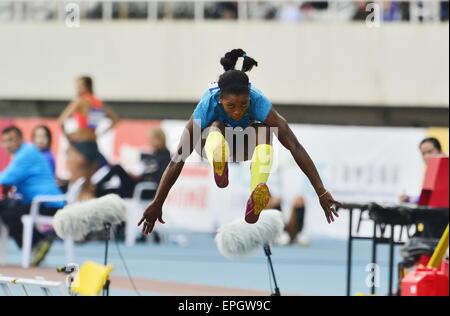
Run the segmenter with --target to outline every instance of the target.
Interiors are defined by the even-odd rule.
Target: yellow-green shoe
[[[265,208],[269,201],[270,197],[270,193],[268,188],[265,183],[259,183],[253,191],[248,200],[246,209],[245,220],[248,223],[252,224],[257,222],[259,218],[261,211]]]
[[[33,248],[32,255],[31,266],[35,267],[39,265],[45,258],[47,254],[51,247],[53,241],[49,239],[45,239],[43,240],[38,242]]]
[[[224,188],[228,186],[229,182],[228,177],[228,163],[229,149],[225,141],[222,145],[222,148],[218,147],[213,153],[213,165],[214,177],[216,185],[220,188]]]

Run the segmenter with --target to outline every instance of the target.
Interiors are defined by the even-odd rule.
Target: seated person
[[[290,208],[291,210],[287,221],[284,226],[283,232],[277,237],[276,243],[280,245],[289,245],[297,242],[299,245],[307,247],[310,243],[303,232],[305,215],[305,198],[301,195],[296,195]],[[265,208],[266,209],[276,209],[282,211],[282,199],[280,198],[283,192],[281,178],[280,179],[281,173],[276,172],[271,175],[271,187],[275,189],[272,191],[273,195],[271,194],[269,201]]]
[[[81,201],[100,197],[109,194],[116,194],[123,198],[130,198],[133,193],[135,184],[133,180],[120,165],[110,165],[99,151],[96,141],[88,141],[86,142],[72,142],[67,151],[67,166],[71,176],[66,188],[70,201]]]
[[[421,224],[417,225],[417,230],[414,236],[421,236],[431,238],[440,238],[445,229],[445,228],[448,223],[448,219],[444,220],[441,218],[436,218],[434,219],[430,219],[427,226],[428,229],[425,229],[424,225]],[[419,149],[423,159],[424,163],[427,165],[430,158],[444,156],[446,155],[442,152],[442,147],[438,139],[431,137],[427,137],[421,141],[419,145]],[[405,203],[412,203],[417,204],[419,200],[419,197],[411,197],[403,194],[400,198],[400,202]]]
[[[420,223],[416,225],[416,230],[413,236],[402,246],[401,251],[402,260],[399,264],[399,281],[405,276],[408,268],[414,269],[424,260],[428,260],[431,256],[448,223],[448,213],[441,216],[435,216],[426,220],[426,223]],[[429,137],[424,139],[420,142],[419,147],[424,163],[427,164],[430,158],[435,157],[444,156],[439,140],[433,137]],[[403,195],[400,198],[400,202],[405,203],[412,203],[417,204],[420,198]]]
[[[442,150],[442,147],[438,139],[433,137],[429,137],[422,140],[419,145],[419,149],[423,159],[426,166],[430,158],[435,157],[443,156],[444,154]],[[412,197],[404,194],[399,197],[400,202],[407,203],[417,203],[419,198],[420,197]]]
[[[158,185],[163,174],[163,173],[171,160],[171,155],[169,151],[166,146],[166,138],[164,132],[159,128],[155,128],[150,130],[149,137],[149,143],[152,151],[148,153],[141,153],[141,160],[144,166],[143,172],[141,176],[137,177],[137,181],[142,182],[153,182]],[[144,199],[152,199],[156,192],[156,190],[149,190],[143,192],[142,197]]]
[[[152,128],[149,133],[149,145],[152,150],[149,152],[145,152],[141,154],[141,160],[143,167],[143,171],[140,176],[134,177],[137,182],[152,182],[157,186],[159,183],[166,168],[169,164],[171,160],[171,155],[166,145],[166,138],[165,134],[161,128]],[[156,192],[156,189],[149,189],[143,191],[140,198],[146,200],[151,200],[154,196]],[[162,239],[158,231],[156,229],[152,235],[154,243],[161,243]],[[141,234],[140,238],[138,238],[137,242],[146,242],[148,237]]]
[[[296,242],[302,246],[309,246],[310,242],[302,233],[304,227],[305,209],[305,199],[301,196],[297,196],[294,200],[292,206],[290,216],[288,221],[285,225],[284,230],[277,240],[277,244],[284,245],[291,244]],[[271,197],[265,209],[277,209],[282,211],[281,204],[281,199],[276,197]]]
[[[104,196],[108,194],[116,194],[123,198],[130,198],[133,194],[135,183],[132,179],[120,165],[110,165],[99,151],[96,141],[89,141],[87,142],[72,142],[68,148],[66,160],[68,169],[71,175],[71,178],[64,188],[67,193],[67,199],[69,203],[80,202]],[[104,237],[104,232],[90,234],[84,241],[95,240],[102,240]],[[123,226],[120,226],[116,234],[116,238],[123,239]]]
[[[23,226],[21,220],[22,215],[29,214],[31,205],[34,198],[40,195],[61,195],[62,193],[58,187],[54,176],[50,166],[45,158],[35,145],[24,143],[21,130],[14,126],[3,129],[1,134],[2,146],[12,157],[10,162],[6,169],[0,172],[0,185],[5,186],[10,186],[15,188],[16,198],[4,198],[0,203],[0,217],[19,248],[22,248],[22,236]],[[40,264],[45,257],[50,248],[53,237],[44,235],[34,228],[32,246],[32,266],[36,266]],[[54,215],[58,209],[63,208],[63,202],[56,203],[44,203],[39,211],[42,215]]]
[[[51,151],[52,140],[52,136],[50,130],[47,126],[43,125],[39,125],[33,130],[32,135],[32,141],[44,156],[48,162],[51,167],[53,174],[55,174],[55,160],[53,155]]]
[[[304,236],[303,232],[305,216],[305,199],[301,196],[297,196],[294,200],[291,209],[291,215],[285,229],[288,233],[290,238],[291,243],[295,241],[303,246],[309,246],[310,243],[308,239]]]

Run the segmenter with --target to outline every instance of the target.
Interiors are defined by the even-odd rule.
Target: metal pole
[[[372,251],[372,263],[375,266],[377,258],[376,254],[377,240],[377,222],[375,221],[372,223],[374,224],[373,228],[373,232]],[[376,291],[375,288],[375,282],[372,282],[371,293],[373,295],[374,295]]]
[[[110,236],[111,224],[107,223],[104,224],[105,230],[105,248],[104,263],[105,267],[107,265],[108,257],[108,249]],[[103,292],[103,296],[109,296],[109,289],[110,281],[111,280],[107,279],[104,286]]]
[[[271,272],[273,280],[274,280],[274,293],[270,296],[281,296],[280,290],[279,290],[276,279],[273,266],[271,259],[271,252],[269,244],[265,244],[264,246],[264,250],[267,257]]]
[[[349,209],[349,230],[348,234],[347,255],[347,274],[346,291],[346,295],[349,296],[351,295],[351,283],[352,253],[352,237],[353,239],[352,232],[352,225],[353,213],[353,209]]]
[[[111,225],[109,224],[105,224],[105,250],[104,259],[104,263],[105,267],[107,265],[108,249],[110,235],[110,231]]]
[[[389,284],[388,295],[391,296],[392,296],[393,277],[394,251],[394,225],[390,224],[391,228],[390,231],[391,235],[389,241]]]

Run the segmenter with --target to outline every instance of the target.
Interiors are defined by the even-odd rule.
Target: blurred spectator
[[[313,7],[311,2],[304,2],[306,3],[302,3],[300,7],[301,17],[302,15],[302,20],[310,21],[314,20],[315,8]]]
[[[300,20],[300,16],[307,20],[316,20],[318,11],[326,11],[329,7],[329,1],[290,1],[290,4],[285,1],[270,0],[265,1],[253,1],[248,3],[248,16],[253,19],[273,19],[278,16],[279,20],[292,22]],[[423,7],[427,13],[420,13],[416,20],[435,20],[448,21],[449,12],[448,1],[410,1],[385,0],[377,2],[382,5],[384,14],[383,21],[409,21],[411,4],[419,9],[419,13]],[[19,13],[20,17],[16,16],[14,1],[0,1],[0,20],[11,20],[15,18],[26,20],[49,20],[58,18],[58,8],[56,1],[24,2]],[[194,19],[195,1],[175,1],[161,1],[157,3],[157,18],[162,19]],[[111,3],[112,19],[148,19],[148,2],[142,1],[115,1]],[[210,19],[238,19],[238,1],[209,2],[205,0],[205,18]],[[104,18],[103,14],[105,1],[86,1],[80,6],[82,18],[93,19],[99,19]],[[336,1],[334,8],[341,6],[352,5],[356,3],[357,8],[352,20],[364,21],[370,12],[366,12],[366,4],[376,1],[353,0],[351,1]],[[327,18],[335,19],[341,13],[335,12],[335,17],[328,13]],[[436,15],[432,7],[436,3],[440,12]]]
[[[83,76],[76,79],[77,93],[77,98],[66,107],[60,116],[58,120],[65,134],[70,141],[80,142],[96,140],[99,125],[105,118],[109,118],[111,122],[110,126],[101,133],[104,134],[115,127],[119,120],[117,114],[109,107],[104,105],[103,101],[95,96],[93,82],[92,78],[88,76]]]
[[[84,201],[104,196],[108,194],[115,194],[123,198],[131,198],[133,194],[135,183],[128,173],[119,165],[109,165],[99,151],[95,141],[89,142],[72,142],[67,152],[67,167],[71,174],[71,179],[64,189],[66,191],[67,199],[69,203]],[[83,242],[93,240],[103,240],[105,234],[101,233],[90,233]],[[115,235],[118,240],[124,240],[124,225],[120,225]]]
[[[248,14],[250,19],[263,20],[272,20],[276,18],[277,11],[278,5],[277,1],[260,1],[256,2],[251,2],[248,4],[249,6]]]
[[[194,19],[194,3],[186,2],[170,2],[166,3],[158,3],[158,18],[162,18],[162,19],[166,18],[181,19]]]
[[[328,1],[305,1],[307,2],[302,2],[300,9],[304,20],[308,20],[309,21],[314,20],[317,15],[318,12],[327,10],[328,8]]]
[[[436,1],[419,0],[410,2],[410,19],[415,22],[418,21],[422,22],[427,21],[437,21],[441,19],[441,12],[439,12],[442,8],[440,2]]]
[[[123,198],[130,198],[133,194],[135,182],[132,179],[120,165],[110,165],[99,151],[96,141],[89,142],[72,142],[67,151],[67,168],[71,174],[71,178],[65,189],[68,193],[68,198],[71,202],[87,200],[103,196],[109,194],[116,194]]]
[[[25,15],[25,19],[30,20],[44,21],[56,18],[57,14],[57,4],[53,1],[25,1],[22,8]]]
[[[237,19],[238,17],[238,6],[237,2],[220,2],[218,5],[218,10],[220,14],[220,18],[227,20]]]
[[[282,211],[281,200],[281,198],[277,197],[271,195],[270,199],[265,208],[268,209],[275,209],[281,211]]]
[[[147,19],[147,2],[138,1],[136,2],[119,2],[113,3],[113,18],[126,19]]]
[[[299,3],[298,3],[294,1],[287,1],[282,3],[278,11],[277,16],[278,20],[282,21],[283,22],[297,22],[301,20],[301,14],[300,7]]]
[[[62,194],[56,184],[54,176],[48,163],[35,145],[23,143],[22,131],[18,128],[13,126],[7,128],[2,131],[2,146],[6,152],[12,155],[12,159],[6,169],[0,173],[0,185],[15,187],[16,193],[16,198],[4,198],[0,203],[0,217],[5,225],[7,226],[10,234],[20,249],[22,245],[22,236],[23,226],[21,220],[22,215],[29,214],[31,205],[34,198],[40,195],[58,195]],[[35,266],[39,265],[45,257],[52,243],[53,237],[44,235],[35,228],[33,235],[32,265]],[[63,207],[63,203],[44,203],[39,210],[40,214],[49,215],[54,215],[59,208]]]
[[[441,21],[449,21],[449,2],[448,0],[446,1],[441,1],[440,4],[440,17]]]
[[[51,151],[52,139],[51,131],[47,126],[43,125],[39,125],[33,130],[32,135],[32,141],[45,157],[49,164],[54,175],[55,173],[55,162],[54,157]]]
[[[435,157],[443,156],[444,154],[442,150],[442,147],[438,139],[431,137],[427,137],[420,142],[419,147],[425,165],[427,165],[430,158]],[[411,197],[407,195],[403,194],[399,197],[400,202],[407,203],[417,203],[419,197]]]
[[[283,233],[279,237],[277,241],[278,244],[283,245],[291,244],[296,242],[302,246],[309,246],[310,243],[308,239],[302,234],[304,226],[305,212],[305,199],[301,196],[297,196],[294,200],[292,206],[290,216],[288,221],[285,225]],[[278,198],[271,198],[266,209],[272,208],[281,210],[281,200]]]
[[[216,19],[224,19],[228,20],[237,19],[238,17],[238,6],[237,2],[233,2],[227,1],[229,2],[223,2],[211,3],[206,7],[205,14],[205,18]]]
[[[101,19],[103,16],[103,6],[101,2],[97,1],[91,1],[83,3],[85,6],[86,18],[91,19]]]
[[[144,169],[142,175],[138,179],[139,182],[154,182],[158,185],[164,172],[171,160],[171,155],[169,151],[166,146],[166,137],[162,129],[158,128],[155,128],[149,131],[149,144],[152,149],[151,152],[141,154],[141,161],[144,165]],[[144,192],[142,197],[145,199],[152,199],[156,191],[157,190],[151,190]]]
[[[141,176],[134,177],[137,182],[151,182],[158,186],[162,176],[171,159],[171,155],[166,145],[166,138],[165,134],[161,128],[154,128],[149,131],[149,144],[151,148],[150,152],[141,153],[141,162],[143,165],[143,171]],[[156,192],[156,189],[147,189],[149,190],[144,190],[140,198],[147,200],[151,200],[154,196]],[[162,243],[162,238],[157,229],[152,234],[153,241],[156,243]],[[145,242],[149,239],[142,233],[136,242]]]
[[[367,17],[370,12],[367,12],[366,9],[368,4],[374,2],[371,2],[359,0],[356,5],[357,5],[357,8],[352,20],[357,21],[365,21]]]
[[[144,153],[140,156],[145,165],[145,168],[142,176],[142,180],[146,181],[150,181],[159,182],[161,178],[164,171],[171,160],[171,155],[169,151],[166,146],[166,138],[165,134],[161,128],[155,128],[149,131],[149,144],[152,149],[152,153]]]
[[[440,156],[444,156],[444,154],[442,150],[442,147],[438,139],[433,137],[427,137],[420,142],[419,148],[423,159],[426,165],[427,164],[428,164],[429,159],[433,157]]]
[[[398,1],[384,1],[382,2],[383,10],[382,17],[383,21],[387,22],[400,21],[402,18],[402,13],[400,5]]]
[[[404,21],[409,21],[410,19],[410,2],[406,1],[401,1],[399,2],[399,6],[401,13],[401,20]]]
[[[303,246],[309,246],[310,243],[308,239],[302,234],[304,226],[305,212],[305,199],[301,196],[297,196],[294,200],[292,205],[289,219],[285,225],[283,232],[277,239],[277,244],[281,245],[285,245],[292,244],[295,242]],[[276,209],[282,211],[282,199],[276,196],[271,196],[269,201],[265,208],[266,209]]]
[[[314,1],[310,2],[308,1],[303,4],[306,5],[311,6],[313,9],[318,10],[324,10],[328,9],[329,5],[328,1]]]
[[[304,226],[305,218],[305,199],[301,196],[297,196],[294,200],[292,205],[291,212],[291,216],[286,226],[285,230],[289,235],[291,243],[295,241],[296,242],[303,246],[309,246],[309,240],[302,234]]]
[[[72,142],[67,150],[66,159],[67,168],[71,176],[68,183],[62,188],[67,192],[69,203],[87,200],[95,198],[95,187],[88,180],[94,174],[97,169],[106,163],[99,152],[96,142]]]
[[[442,236],[448,224],[448,212],[446,216],[435,214],[433,217],[426,220],[427,224],[421,223],[417,223],[415,232],[411,239],[408,240],[404,246],[402,246],[401,253],[403,259],[399,264],[399,279],[403,278],[406,275],[405,268],[412,268],[414,269],[418,267],[422,255],[431,257],[436,247],[439,240]],[[440,143],[438,139],[433,137],[427,137],[420,142],[419,147],[424,163],[427,164],[430,159],[434,157],[445,156]],[[407,202],[417,204],[419,200],[419,197],[411,197],[403,194],[400,198],[400,202]],[[448,247],[447,249],[447,257],[448,255]]]
[[[353,20],[365,21],[369,14],[372,15],[374,14],[374,10],[370,7],[368,7],[369,4],[380,5],[380,17],[382,21],[387,22],[391,22],[403,20],[409,20],[409,2],[391,1],[383,1],[378,3],[373,1],[359,1],[357,4],[357,8],[356,12],[353,17]]]

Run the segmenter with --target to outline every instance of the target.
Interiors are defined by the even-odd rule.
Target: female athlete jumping
[[[228,186],[228,161],[245,161],[251,159],[251,181],[250,196],[247,202],[245,213],[245,219],[247,223],[254,223],[258,220],[260,213],[265,207],[269,200],[270,194],[266,183],[270,173],[272,163],[273,153],[271,142],[274,130],[282,145],[290,151],[297,164],[309,179],[316,192],[329,224],[334,220],[334,216],[339,217],[335,207],[340,205],[325,188],[313,162],[290,128],[287,122],[273,107],[267,98],[249,82],[246,72],[257,66],[257,62],[246,54],[242,49],[235,49],[225,54],[220,61],[225,71],[220,77],[217,84],[212,84],[202,97],[193,114],[187,123],[176,153],[164,173],[154,199],[145,210],[143,216],[138,225],[144,224],[142,230],[145,235],[153,230],[156,220],[164,223],[162,216],[162,206],[171,188],[181,173],[185,161],[194,149],[200,153],[202,157],[206,156],[213,168],[216,185],[222,188]],[[242,70],[234,69],[239,58],[243,57]],[[202,133],[195,133],[196,128],[201,129]],[[207,134],[206,141],[200,136]],[[235,141],[237,138],[244,141]]]

